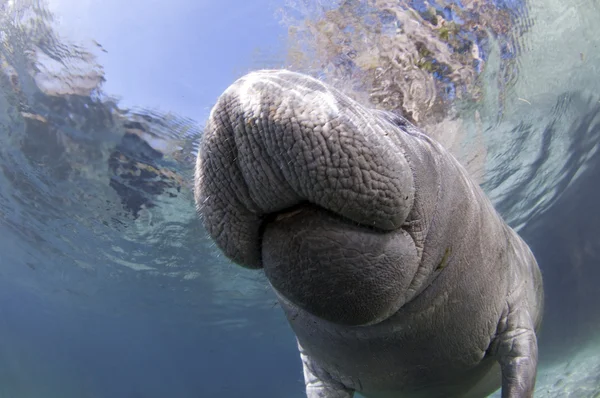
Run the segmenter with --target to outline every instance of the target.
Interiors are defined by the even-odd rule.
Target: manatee
[[[264,271],[297,338],[308,398],[348,398],[358,392],[367,397],[484,397],[501,387],[503,397],[532,397],[534,389],[538,354],[536,334],[541,324],[543,304],[542,278],[536,260],[525,242],[503,221],[485,194],[450,153],[399,115],[366,107],[317,79],[287,70],[261,70],[247,74],[228,87],[213,106],[200,144],[195,171],[194,198],[205,229],[225,256],[241,266]]]

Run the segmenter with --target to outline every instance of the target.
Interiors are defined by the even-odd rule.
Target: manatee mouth
[[[273,287],[287,299],[299,307],[318,317],[334,323],[355,326],[372,324],[382,321],[394,313],[405,303],[407,287],[418,259],[413,241],[404,230],[386,231],[359,224],[318,206],[310,204],[304,204],[275,215],[263,226],[262,247],[262,261],[265,272]]]

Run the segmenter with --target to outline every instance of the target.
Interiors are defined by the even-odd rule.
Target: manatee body
[[[486,196],[452,155],[401,117],[385,112],[368,109],[314,78],[283,70],[268,70],[249,73],[230,86],[218,100],[210,115],[196,162],[195,199],[206,230],[226,256],[241,266],[264,270],[298,339],[308,397],[348,398],[356,391],[367,397],[484,397],[501,386],[503,397],[532,397],[538,364],[536,332],[542,319],[543,289],[539,268],[528,246],[501,219]]]

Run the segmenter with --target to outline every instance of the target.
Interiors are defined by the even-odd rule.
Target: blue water
[[[234,0],[207,4],[184,0],[147,7],[137,3],[0,0],[0,398],[304,397],[302,373],[295,340],[263,275],[231,265],[207,238],[195,214],[191,191],[194,156],[208,111],[222,90],[243,72],[263,67],[286,67],[318,76],[363,101],[368,101],[364,53],[377,45],[353,42],[354,52],[345,47],[316,51],[318,35],[305,21],[322,18],[344,2],[261,2],[261,7]],[[540,367],[536,397],[588,397],[598,395],[600,272],[600,214],[596,207],[600,200],[600,95],[597,4],[592,0],[567,3],[556,0],[506,1],[429,1],[440,17],[459,26],[454,52],[432,52],[430,74],[418,72],[403,100],[405,109],[417,103],[419,124],[448,147],[476,177],[504,217],[529,243],[543,271],[546,288],[545,322],[540,337]],[[412,22],[356,2],[356,13],[368,31],[381,20],[383,37]],[[463,77],[448,76],[448,69],[434,69],[448,57],[457,57],[466,42],[478,46],[478,59],[459,58],[465,65]],[[400,10],[415,19],[431,17],[424,1],[403,2]],[[354,27],[341,30],[349,37],[364,31]],[[394,97],[393,87],[380,95]]]

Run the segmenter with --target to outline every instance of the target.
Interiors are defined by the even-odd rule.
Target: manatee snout
[[[401,149],[391,140],[381,122],[372,112],[315,79],[288,71],[257,71],[244,76],[229,87],[218,100],[211,112],[202,140],[196,165],[195,186],[195,199],[206,230],[225,254],[236,263],[249,268],[262,268],[260,237],[262,225],[270,216],[303,203],[312,203],[355,222],[389,231],[401,228],[412,209],[415,191],[412,170]]]
[[[318,317],[335,323],[349,325],[366,325],[381,321],[397,311],[404,303],[410,277],[418,261],[415,245],[404,230],[384,231],[368,228],[343,218],[336,214],[313,205],[304,205],[289,212],[281,214],[265,225],[262,242],[263,267],[268,278],[275,289],[296,305]]]
[[[406,290],[417,265],[415,244],[403,227],[413,207],[416,192],[413,171],[397,136],[388,133],[395,128],[375,113],[313,78],[288,71],[258,71],[244,76],[229,87],[213,107],[202,140],[196,166],[195,199],[206,230],[225,254],[236,263],[249,268],[264,268],[267,276],[278,292],[310,313],[333,322],[347,324],[369,324],[385,318],[397,310],[405,301]]]

